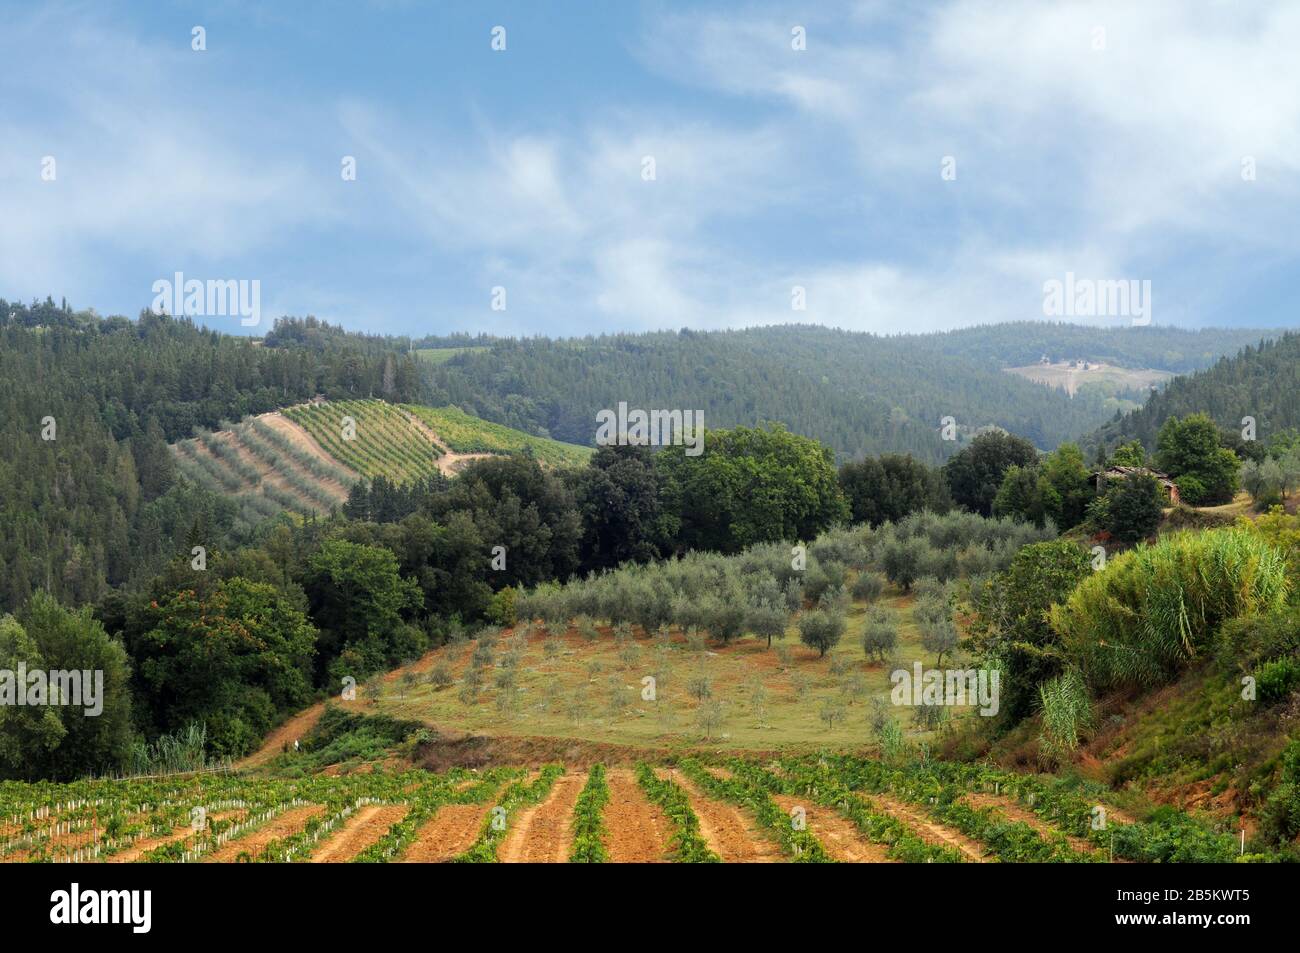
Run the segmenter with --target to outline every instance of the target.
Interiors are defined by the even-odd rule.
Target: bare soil
[[[667,862],[669,858],[669,841],[672,829],[671,822],[661,809],[647,798],[637,782],[632,770],[617,768],[607,772],[606,778],[610,796],[604,812],[604,822],[607,830],[606,845],[611,863],[627,863]]]
[[[441,806],[432,819],[422,827],[400,861],[406,863],[430,863],[447,862],[471,847],[481,831],[492,804],[450,804]]]
[[[347,863],[386,834],[390,828],[404,817],[409,809],[407,805],[367,805],[356,812],[338,829],[325,839],[311,858],[312,863]]]
[[[781,858],[778,847],[759,832],[755,824],[736,807],[707,797],[680,771],[673,769],[667,775],[686,792],[691,806],[699,819],[701,835],[710,848],[725,862],[749,863],[779,862]]]
[[[540,862],[559,863],[567,861],[572,845],[573,808],[586,780],[584,774],[570,773],[557,779],[546,799],[539,805],[526,809],[507,821],[511,828],[499,850],[499,860],[508,863],[535,863]]]

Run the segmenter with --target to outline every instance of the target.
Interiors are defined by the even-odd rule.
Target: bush
[[[1143,474],[1129,474],[1104,496],[1097,499],[1088,508],[1088,522],[1093,529],[1107,533],[1113,538],[1123,543],[1132,544],[1152,536],[1160,525],[1165,501],[1161,487],[1153,477]]]
[[[1095,721],[1094,711],[1086,684],[1077,670],[1071,669],[1040,686],[1042,730],[1040,737],[1040,746],[1043,753],[1053,760],[1062,760],[1078,748],[1080,732],[1093,728]]]
[[[798,625],[801,641],[806,645],[817,650],[820,656],[824,656],[828,650],[838,644],[843,635],[846,625],[845,617],[837,612],[819,609],[806,612],[800,617]]]
[[[487,614],[488,619],[499,626],[508,627],[515,625],[518,620],[516,607],[519,590],[513,587],[507,587],[494,594],[488,605]]]
[[[1266,704],[1272,704],[1287,699],[1300,682],[1300,661],[1293,657],[1284,657],[1264,664],[1259,670],[1257,685],[1259,699]]]
[[[869,611],[864,629],[862,644],[864,652],[868,658],[883,662],[896,648],[898,639],[898,628],[896,614],[879,606]]]
[[[885,584],[885,580],[880,574],[870,571],[862,571],[853,582],[851,591],[854,599],[870,603],[879,598],[883,591]]]
[[[1280,761],[1279,782],[1269,797],[1260,816],[1259,836],[1269,844],[1290,844],[1300,835],[1300,739],[1294,739],[1284,748]]]
[[[1284,557],[1254,534],[1239,528],[1172,535],[1112,559],[1105,570],[1085,578],[1064,603],[1051,608],[1051,623],[1067,651],[1096,685],[1109,686],[1124,684],[1148,685],[1166,680],[1185,664],[1204,653],[1219,626],[1235,618],[1277,611],[1285,604],[1290,587]]]
[[[1300,608],[1288,605],[1280,611],[1266,615],[1234,619],[1222,625],[1216,640],[1216,658],[1221,665],[1238,667],[1243,674],[1249,674],[1271,660],[1300,653]]]

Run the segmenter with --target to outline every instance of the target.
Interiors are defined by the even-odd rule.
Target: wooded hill
[[[771,420],[829,444],[841,459],[888,451],[909,452],[932,464],[945,459],[981,428],[1000,427],[1023,436],[1043,450],[1088,434],[1116,412],[1115,402],[1085,389],[1075,397],[1004,373],[1002,368],[1036,361],[1042,356],[1103,361],[1121,367],[1155,366],[1178,371],[1197,369],[1268,334],[1260,331],[1186,331],[1162,327],[1108,329],[1026,322],[1018,325],[980,327],[944,334],[885,337],[812,326],[780,326],[718,332],[683,331],[559,340],[445,340],[451,346],[475,345],[441,362],[427,361],[424,367],[434,404],[454,404],[481,417],[569,442],[591,444],[596,411],[627,401],[631,407],[698,408],[711,428],[755,424]],[[957,442],[941,440],[940,419],[955,416],[960,436]],[[1137,404],[1146,393],[1121,394]]]
[[[1300,335],[1288,332],[1275,340],[1262,342],[1193,375],[1176,378],[1139,408],[1103,426],[1088,442],[1095,446],[1099,441],[1109,447],[1138,438],[1149,448],[1154,448],[1160,427],[1171,417],[1181,417],[1198,412],[1208,413],[1221,427],[1235,433],[1241,431],[1243,417],[1254,417],[1257,440],[1264,444],[1287,429],[1300,427]]]

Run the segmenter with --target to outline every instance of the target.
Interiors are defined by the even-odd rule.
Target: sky
[[[1300,3],[1209,3],[711,3],[449,2],[0,2],[0,298],[45,298],[132,317],[155,302],[155,282],[172,278],[259,283],[260,325],[244,328],[238,316],[204,315],[204,324],[234,333],[264,333],[278,315],[309,315],[372,333],[556,335],[805,322],[890,334],[1043,317],[1048,281],[1146,281],[1156,325],[1294,327],[1300,199]],[[1089,316],[1098,323],[1129,321],[1113,309]]]

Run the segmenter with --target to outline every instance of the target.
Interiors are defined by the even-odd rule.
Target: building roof
[[[1165,473],[1144,467],[1122,466],[1114,465],[1106,468],[1103,472],[1106,479],[1122,479],[1130,475],[1149,475],[1165,486],[1174,486],[1175,482]]]

